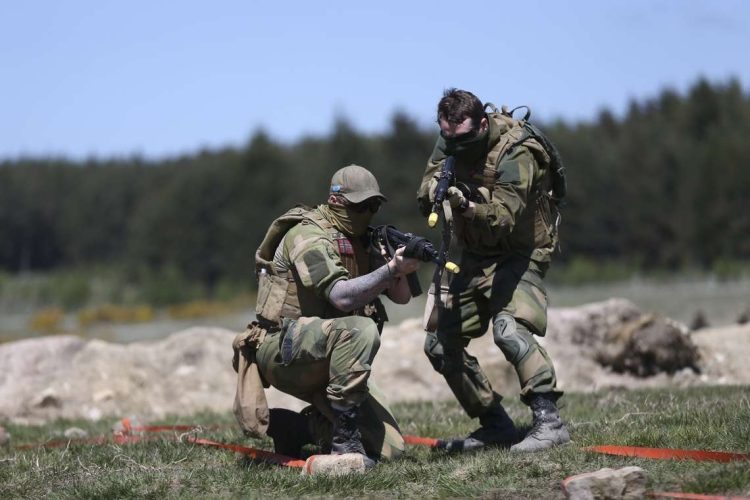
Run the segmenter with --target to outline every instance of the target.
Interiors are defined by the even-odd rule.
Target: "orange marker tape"
[[[745,460],[750,460],[750,455],[741,453],[694,450],[637,447],[631,446],[602,445],[598,446],[593,446],[582,448],[587,451],[612,455],[626,456],[656,459],[680,459],[700,461],[712,461],[725,462]]]
[[[439,439],[423,437],[408,435],[404,435],[403,437],[405,444],[416,445],[422,445],[432,447],[437,447],[440,441]]]
[[[290,467],[302,468],[305,464],[305,460],[296,459],[288,456],[272,452],[232,444],[228,444],[192,436],[188,436],[186,440],[188,442],[200,445],[225,449],[244,454],[254,459],[262,460],[267,462]]]

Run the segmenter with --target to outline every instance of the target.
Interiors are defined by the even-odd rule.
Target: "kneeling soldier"
[[[382,256],[370,250],[367,240],[368,225],[382,202],[386,201],[374,176],[363,167],[351,165],[337,171],[332,178],[327,203],[311,208],[296,206],[272,223],[255,257],[259,283],[255,322],[234,341],[234,365],[239,374],[235,413],[241,426],[250,435],[266,434],[272,437],[277,452],[297,456],[304,444],[315,443],[334,454],[358,453],[377,459],[395,458],[404,451],[404,443],[398,425],[382,396],[369,379],[371,366],[380,344],[380,332],[387,317],[378,296],[383,292],[396,303],[406,303],[412,298],[405,276],[417,270],[420,261],[404,257],[402,247],[387,264]],[[263,389],[269,385],[312,404],[301,413],[280,409],[268,410]]]

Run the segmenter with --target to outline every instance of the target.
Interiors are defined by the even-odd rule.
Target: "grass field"
[[[750,452],[750,390],[746,387],[718,387],[681,390],[611,391],[594,394],[568,394],[563,400],[562,414],[568,423],[574,443],[534,455],[514,455],[499,449],[464,455],[450,455],[411,445],[402,459],[380,464],[366,475],[352,475],[335,478],[301,476],[299,470],[253,462],[233,453],[164,439],[131,445],[89,445],[21,450],[11,447],[0,448],[0,498],[69,497],[81,498],[124,497],[155,498],[200,497],[286,497],[290,496],[369,497],[565,498],[559,482],[567,476],[606,467],[640,466],[647,472],[650,491],[680,491],[692,493],[750,495],[750,465],[747,461],[726,463],[658,460],[607,456],[581,451],[582,446],[605,444]],[[401,404],[394,407],[405,434],[435,437],[458,435],[473,430],[475,423],[469,420],[454,402],[444,403]],[[58,437],[69,426],[83,427],[93,435],[106,434],[112,422],[59,421],[45,426],[27,427],[4,424],[12,436],[12,446],[42,442]],[[201,437],[270,449],[270,442],[242,439],[234,429],[232,415],[199,414],[189,418],[175,418],[160,423],[223,424],[220,430],[200,432]],[[521,425],[530,424],[530,412],[517,401],[507,401],[510,415]]]

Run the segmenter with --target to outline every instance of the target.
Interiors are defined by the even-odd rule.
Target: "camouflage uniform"
[[[359,406],[358,426],[362,435],[362,442],[368,455],[391,459],[403,453],[404,443],[397,424],[380,391],[369,380],[372,362],[379,347],[379,329],[385,320],[384,309],[378,300],[351,314],[335,309],[328,299],[332,286],[340,280],[353,278],[369,272],[377,260],[372,262],[361,241],[338,232],[325,217],[325,205],[308,211],[297,209],[302,219],[290,228],[277,248],[272,260],[277,282],[270,294],[281,291],[284,295],[278,319],[264,317],[263,293],[259,293],[258,315],[260,324],[268,331],[254,354],[264,383],[312,404],[306,411],[313,436],[324,445],[330,442],[332,413],[331,406],[344,407]]]
[[[436,370],[442,373],[461,405],[471,417],[479,417],[500,403],[501,398],[492,388],[476,359],[464,350],[470,340],[484,334],[493,319],[494,341],[515,368],[520,381],[522,400],[528,403],[534,393],[555,393],[558,397],[554,367],[546,352],[535,340],[534,335],[544,336],[546,332],[547,295],[542,282],[557,242],[556,211],[548,196],[551,180],[547,167],[549,157],[542,146],[532,138],[518,144],[519,128],[510,117],[496,113],[488,115],[489,129],[485,156],[470,161],[456,157],[456,185],[463,184],[476,205],[474,218],[470,220],[460,215],[454,217],[457,244],[460,252],[460,273],[449,280],[445,275],[441,292],[445,307],[439,315],[436,332],[426,334],[425,351]],[[418,194],[419,205],[425,215],[431,210],[430,185],[439,174],[446,156],[445,141],[440,137],[426,168]]]

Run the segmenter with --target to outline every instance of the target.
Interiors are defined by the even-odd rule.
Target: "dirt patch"
[[[132,415],[153,419],[176,414],[189,415],[203,409],[223,412],[231,409],[235,386],[235,374],[231,367],[231,341],[236,333],[222,328],[192,328],[170,335],[167,339],[123,345],[96,340],[87,341],[71,336],[47,337],[0,344],[0,419],[20,423],[39,423],[59,418],[85,418],[93,420]],[[698,373],[689,368],[642,377],[614,372],[596,360],[597,352],[615,330],[643,314],[632,304],[622,299],[573,308],[551,310],[548,335],[540,340],[554,360],[561,388],[565,390],[588,391],[611,387],[627,388],[708,384],[750,384],[750,325],[700,330],[688,336],[699,352]],[[424,334],[419,320],[415,319],[384,329],[380,351],[374,363],[372,379],[392,401],[437,401],[453,398],[441,376],[435,372],[423,353]],[[506,397],[517,395],[519,388],[515,373],[488,334],[470,343],[470,352],[479,358],[495,389]],[[300,409],[302,402],[273,390],[268,390],[269,405]]]

